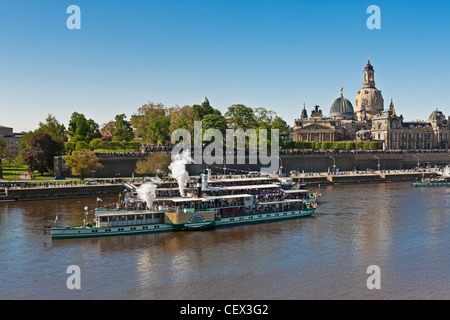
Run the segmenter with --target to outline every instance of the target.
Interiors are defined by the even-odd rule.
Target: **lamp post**
[[[282,175],[283,171],[283,167],[282,160],[279,156],[278,158],[280,161],[279,175]]]
[[[418,162],[417,163],[417,168],[419,169],[420,164],[419,159],[420,158],[416,155],[412,155],[416,158],[417,158]]]
[[[330,156],[329,157],[333,159],[333,172],[336,173],[336,161],[334,157]]]
[[[95,170],[91,170],[92,174],[92,178],[94,181],[94,175],[96,171]]]
[[[222,159],[221,157],[223,164],[223,174],[225,177],[226,171],[225,160],[225,156],[223,155],[222,154]]]
[[[376,158],[378,161],[377,168],[378,166],[378,171],[380,171],[380,161],[379,157],[375,156],[373,157]]]

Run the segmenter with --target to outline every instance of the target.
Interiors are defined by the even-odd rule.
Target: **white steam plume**
[[[140,199],[146,202],[148,210],[149,209],[153,208],[152,207],[153,202],[156,196],[156,191],[157,185],[151,182],[148,182],[143,184],[136,189],[137,194]]]
[[[186,164],[192,163],[192,159],[189,150],[185,150],[181,153],[172,154],[172,163],[167,167],[171,170],[170,177],[174,178],[177,180],[179,187],[180,195],[184,197],[184,189],[188,181],[189,175],[186,169]]]

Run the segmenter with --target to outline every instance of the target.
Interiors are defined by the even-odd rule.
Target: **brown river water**
[[[228,227],[206,231],[196,231],[96,238],[52,240],[47,228],[58,218],[56,225],[78,225],[82,223],[84,207],[95,208],[96,198],[11,202],[0,203],[0,299],[221,299],[450,299],[450,187],[412,187],[412,183],[387,183],[320,187],[322,198],[314,217],[285,221]],[[66,282],[70,274],[66,271],[71,264],[80,267],[80,289],[68,289]],[[368,289],[367,282],[368,277],[367,268],[373,264],[379,267],[380,289]],[[107,197],[101,203],[111,203],[118,199]]]

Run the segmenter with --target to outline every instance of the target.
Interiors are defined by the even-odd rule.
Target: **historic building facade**
[[[14,133],[12,128],[0,125],[0,135],[5,141],[8,148],[12,153],[14,155],[18,155],[19,147],[20,142],[23,136],[23,133]]]
[[[428,120],[424,121],[404,122],[403,115],[397,116],[392,99],[388,109],[384,110],[384,100],[380,91],[375,87],[374,70],[369,60],[363,71],[363,88],[357,92],[354,110],[350,101],[343,96],[343,90],[341,86],[341,95],[331,105],[329,116],[324,116],[319,106],[315,106],[309,117],[304,105],[302,110],[300,119],[296,119],[293,130],[293,141],[343,141],[366,140],[379,141],[384,148],[391,149],[420,149],[449,148],[450,130],[450,117],[446,118],[444,114],[437,109],[431,113]]]

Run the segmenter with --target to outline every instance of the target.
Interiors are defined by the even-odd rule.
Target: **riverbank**
[[[61,186],[57,185],[44,187],[24,188],[20,188],[4,189],[0,190],[0,201],[13,201],[36,200],[46,200],[57,199],[76,198],[110,196],[117,196],[123,192],[124,188],[123,184],[111,185],[113,184],[108,185],[101,185]]]
[[[111,183],[102,183],[94,185],[67,184],[63,185],[59,184],[51,184],[40,183],[32,187],[30,183],[25,187],[15,186],[11,188],[0,189],[0,201],[50,200],[51,199],[56,199],[94,197],[117,196],[123,193],[124,189],[124,182],[110,180]],[[302,173],[290,176],[295,184],[299,184],[303,185],[307,188],[317,186],[348,184],[387,183],[398,182],[412,182],[419,181],[423,178],[433,178],[437,176],[436,170],[432,169],[424,169],[419,171],[409,170],[351,171],[345,171],[334,174],[322,172],[312,173]],[[274,182],[278,181],[279,175],[272,175],[271,178]],[[142,184],[143,180],[139,179],[134,182],[135,186]],[[246,175],[227,175],[226,178],[235,177],[242,177]],[[222,176],[214,176],[216,180]]]

